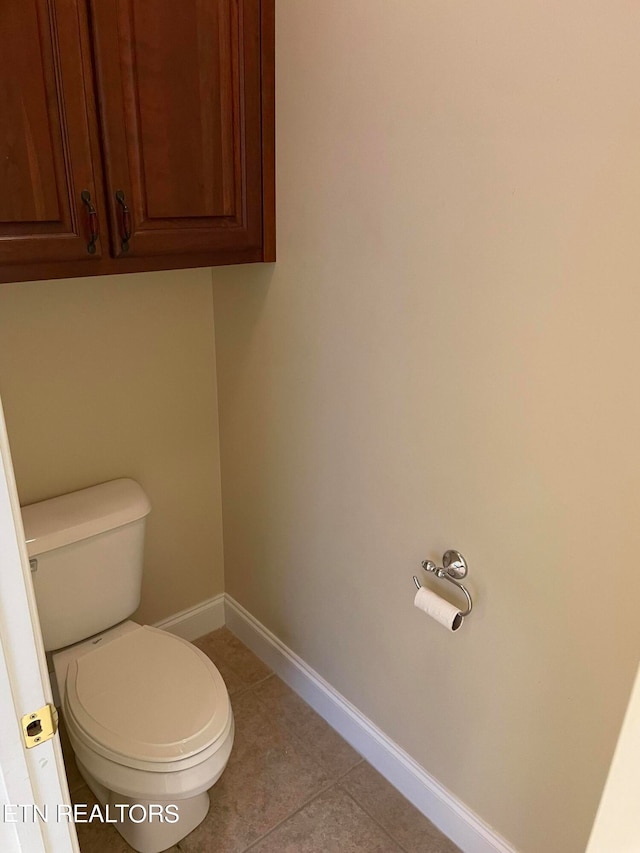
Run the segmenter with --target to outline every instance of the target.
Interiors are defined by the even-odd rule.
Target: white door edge
[[[635,853],[640,847],[640,813],[638,807],[638,792],[640,788],[640,667],[637,672],[615,751],[598,809],[586,853]]]
[[[5,853],[20,851],[27,853],[80,853],[74,824],[66,818],[61,806],[70,802],[59,736],[27,751],[23,744],[20,723],[21,717],[53,701],[33,590],[18,498],[2,406],[0,400],[0,732],[0,849]],[[39,816],[33,807],[38,806]]]

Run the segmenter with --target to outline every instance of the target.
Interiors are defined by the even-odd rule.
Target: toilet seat
[[[220,673],[206,655],[186,640],[148,626],[136,628],[72,660],[67,669],[63,707],[70,732],[89,749],[117,764],[136,769],[163,773],[187,769],[205,761],[228,741],[233,719],[227,690]]]

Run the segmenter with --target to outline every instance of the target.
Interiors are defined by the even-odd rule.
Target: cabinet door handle
[[[131,218],[130,211],[125,200],[125,193],[121,190],[115,191],[115,197],[117,202],[121,208],[121,248],[123,252],[127,252],[129,249],[129,242],[131,235]]]
[[[99,237],[99,229],[97,213],[91,199],[91,193],[87,190],[83,190],[81,194],[81,199],[87,210],[89,227],[90,239],[87,245],[87,250],[89,254],[95,254],[96,250],[96,243]]]

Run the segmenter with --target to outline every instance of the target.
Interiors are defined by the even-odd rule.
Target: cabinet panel
[[[81,193],[86,190],[95,204],[96,188],[92,160],[89,115],[91,101],[85,89],[85,79],[89,79],[84,53],[88,46],[86,24],[76,0],[1,0],[0,12],[0,265],[99,258],[101,254],[100,240],[91,242],[91,228],[97,225],[97,215],[89,220],[89,206],[81,201]]]
[[[114,254],[131,258],[166,254],[258,249],[262,248],[260,0],[91,0],[100,117],[104,144],[107,196]]]
[[[140,122],[140,155],[147,216],[151,219],[234,216],[235,210],[233,113],[227,107],[238,94],[230,91],[230,79],[223,74],[223,69],[229,67],[229,50],[237,35],[233,33],[229,4],[219,0],[191,4],[177,17],[172,9],[164,9],[164,21],[145,3],[134,8],[134,37],[137,44],[142,44],[149,61],[138,64],[137,93]],[[161,85],[166,73],[171,85]]]

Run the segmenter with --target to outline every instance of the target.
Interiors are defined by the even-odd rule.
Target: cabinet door
[[[91,233],[97,226],[97,216],[90,216],[89,204],[96,204],[96,182],[92,162],[90,126],[92,93],[85,91],[85,80],[91,86],[91,72],[86,62],[88,42],[86,24],[77,0],[0,0],[0,265],[9,265],[6,277],[10,278],[10,265],[16,264],[99,258],[101,254],[100,240],[91,240]],[[89,195],[86,205],[81,199],[83,192]]]
[[[113,254],[132,257],[260,248],[262,240],[260,37],[260,0],[91,0],[95,60]]]

